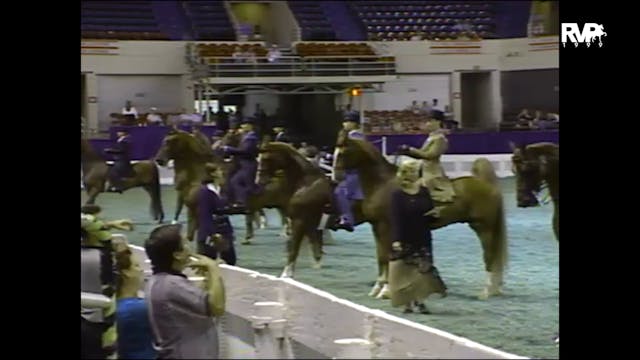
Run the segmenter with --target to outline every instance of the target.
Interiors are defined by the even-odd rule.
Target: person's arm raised
[[[205,256],[199,255],[191,255],[199,259],[188,266],[205,270],[203,275],[205,278],[204,285],[204,289],[208,296],[207,297],[209,313],[215,316],[220,316],[224,314],[226,298],[223,280],[217,262]]]

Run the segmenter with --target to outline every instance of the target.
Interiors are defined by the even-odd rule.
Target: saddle
[[[456,194],[451,181],[448,177],[438,177],[423,181],[423,185],[428,189],[432,198],[434,202],[445,204],[451,203],[455,201]]]

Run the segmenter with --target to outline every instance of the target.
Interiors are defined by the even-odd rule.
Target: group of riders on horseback
[[[247,197],[251,194],[259,191],[256,185],[260,140],[252,118],[245,118],[237,130],[228,130],[241,136],[239,146],[222,145],[221,139],[226,134],[221,131],[216,132],[213,143],[195,126],[192,134],[198,141],[219,155],[228,158],[232,158],[234,163],[234,171],[228,175],[224,191],[228,202],[230,214],[242,214],[246,212]],[[424,186],[430,189],[433,199],[442,203],[451,203],[455,195],[451,182],[445,174],[440,162],[440,156],[447,151],[448,143],[438,120],[430,119],[427,123],[429,135],[422,148],[418,149],[404,145],[399,148],[398,155],[403,155],[422,160],[422,179]],[[353,169],[347,169],[342,180],[336,183],[334,190],[334,198],[335,206],[340,215],[337,222],[330,227],[334,230],[343,229],[350,232],[354,230],[355,221],[352,208],[354,201],[362,201],[364,197],[360,184],[357,171]],[[109,172],[109,184],[106,191],[122,193],[123,189],[123,182],[135,175],[130,160],[132,142],[131,137],[124,129],[117,132],[117,140],[114,147],[106,149],[106,153],[113,155],[114,163]],[[347,132],[348,138],[364,140],[366,136],[361,132],[358,118],[350,117],[343,120],[343,130]],[[274,141],[288,143],[292,141],[281,124],[273,128]],[[334,166],[338,149],[336,148],[333,156]]]

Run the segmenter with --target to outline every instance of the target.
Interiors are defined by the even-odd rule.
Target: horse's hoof
[[[178,224],[178,221],[176,220],[172,220],[171,222],[171,226],[172,225]]]
[[[376,297],[376,299],[390,299],[390,292],[386,283]]]
[[[279,236],[283,238],[287,238],[288,236],[289,235],[285,232],[281,232],[280,231]]]
[[[314,262],[312,266],[313,269],[321,269],[322,267],[322,265],[321,260],[318,260]]]
[[[280,278],[292,278],[293,276],[293,271],[290,266],[286,266],[283,270],[283,271],[280,276]]]
[[[369,293],[368,296],[372,297],[376,297],[380,292],[382,288],[379,284],[379,283],[376,282],[373,286],[373,287]]]
[[[478,296],[479,301],[480,300],[487,300],[491,297],[498,296],[502,295],[502,291],[499,289],[491,289],[485,288]]]
[[[240,243],[243,245],[249,245],[251,244],[251,240],[249,239],[245,239]]]

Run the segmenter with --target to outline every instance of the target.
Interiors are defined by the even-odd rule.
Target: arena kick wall
[[[503,352],[445,332],[353,303],[291,279],[283,279],[234,266],[221,265],[227,293],[226,313],[219,321],[221,357],[226,359],[235,358],[249,359],[270,358],[430,358],[447,359],[462,358],[485,359],[525,359],[519,356]],[[133,246],[135,252],[144,262],[145,273],[150,274],[150,268],[143,247]],[[193,282],[202,281],[199,277],[189,277]]]

